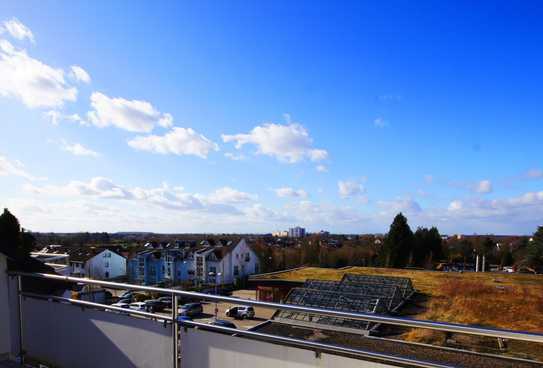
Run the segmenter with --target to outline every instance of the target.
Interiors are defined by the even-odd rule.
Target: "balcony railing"
[[[172,367],[178,368],[180,363],[179,354],[179,326],[194,328],[223,333],[279,344],[286,344],[296,347],[334,354],[345,354],[352,355],[365,359],[396,365],[431,368],[446,368],[451,366],[393,355],[300,339],[274,335],[253,331],[224,327],[186,320],[178,320],[178,302],[177,297],[186,297],[214,302],[222,302],[287,311],[316,314],[392,325],[474,335],[539,343],[543,343],[543,334],[525,332],[491,328],[484,328],[466,325],[395,317],[365,313],[356,313],[268,302],[179,290],[106,281],[39,273],[26,273],[16,272],[9,275],[18,278],[19,314],[21,331],[24,317],[21,306],[21,298],[26,297],[44,299],[68,303],[85,307],[131,314],[172,324],[172,344],[173,348]],[[84,284],[97,285],[113,289],[136,290],[172,295],[172,311],[170,315],[159,314],[122,308],[109,305],[50,295],[22,292],[22,277],[64,281]],[[24,340],[21,332],[20,350],[24,351]]]

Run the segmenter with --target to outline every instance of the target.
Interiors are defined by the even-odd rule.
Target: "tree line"
[[[261,260],[263,272],[269,272],[302,266],[334,267],[363,266],[404,268],[406,267],[434,269],[438,263],[447,262],[473,263],[476,255],[485,256],[487,263],[497,264],[502,267],[509,266],[523,267],[534,272],[543,268],[543,227],[539,227],[532,238],[522,237],[514,246],[507,243],[498,245],[490,236],[454,237],[444,240],[436,227],[427,228],[419,227],[413,233],[404,214],[399,213],[391,223],[388,233],[382,238],[370,235],[351,240],[342,240],[337,248],[328,246],[319,235],[310,236],[300,241],[297,246],[283,248],[267,245],[263,239],[257,241],[255,248]]]

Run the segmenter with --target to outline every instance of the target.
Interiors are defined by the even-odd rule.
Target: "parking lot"
[[[258,307],[254,307],[255,311],[255,319],[250,319],[238,320],[226,316],[224,311],[235,305],[228,303],[217,303],[218,315],[217,319],[227,320],[231,321],[239,328],[248,329],[271,318],[275,310]],[[198,318],[194,318],[195,321],[202,322],[211,322],[214,318],[215,303],[203,303],[204,314]],[[239,290],[233,292],[232,296],[235,297],[245,299],[255,299],[256,293],[254,290]]]
[[[255,317],[251,319],[234,319],[225,315],[226,310],[235,305],[230,303],[217,303],[217,319],[231,321],[239,328],[244,329],[248,329],[257,325],[271,318],[275,310],[258,307],[254,307],[255,313]],[[202,301],[203,308],[203,312],[201,315],[193,317],[193,320],[197,322],[208,323],[213,321],[215,317],[215,303],[213,303]],[[256,292],[253,290],[237,290],[232,293],[232,296],[241,299],[249,299],[256,300]],[[171,314],[171,310],[167,308],[160,312],[157,314],[169,315]],[[121,290],[110,290],[113,295],[118,296],[124,291]]]

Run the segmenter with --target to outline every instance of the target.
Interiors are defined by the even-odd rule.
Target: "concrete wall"
[[[1,252],[0,255],[0,356],[7,355],[11,352],[11,337],[10,333],[11,329],[10,324],[10,305],[8,295],[8,290],[9,286],[8,281],[6,258]]]
[[[23,346],[28,355],[58,367],[82,368],[109,367],[172,367],[172,338],[171,325],[166,325],[155,321],[114,313],[82,308],[74,305],[45,301],[26,297],[23,303],[23,317],[24,323]]]
[[[232,368],[247,367],[270,368],[311,368],[315,367],[326,368],[379,368],[392,367],[394,366],[323,353],[318,358],[314,351],[263,342],[206,331],[191,329],[181,329],[181,367],[213,368]]]

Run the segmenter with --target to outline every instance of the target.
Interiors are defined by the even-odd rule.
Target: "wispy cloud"
[[[18,40],[23,40],[27,39],[33,43],[35,43],[35,39],[33,34],[31,30],[25,25],[16,18],[11,19],[3,22],[2,26],[0,26],[0,34],[5,31],[14,38]]]
[[[43,180],[47,179],[42,177],[37,177],[27,172],[24,166],[20,161],[14,160],[10,160],[4,156],[0,156],[0,176],[15,176],[24,178],[31,181]]]
[[[89,122],[101,128],[109,126],[114,126],[118,128],[132,132],[148,133],[157,125],[167,128],[172,126],[173,122],[173,117],[167,113],[162,113],[155,109],[151,103],[141,100],[128,100],[120,97],[112,98],[100,92],[93,92],[90,98],[93,110],[89,111],[87,115]]]
[[[388,122],[382,117],[377,117],[373,122],[375,126],[379,128],[383,128],[387,126],[388,126]]]
[[[338,192],[340,196],[340,197],[345,198],[362,195],[362,194],[366,192],[364,187],[360,182],[351,180],[348,180],[344,181],[338,181],[337,186],[338,184]]]
[[[65,151],[77,156],[86,156],[93,157],[95,158],[100,156],[101,155],[97,152],[88,148],[84,147],[82,144],[78,143],[70,143],[62,140],[61,144],[61,148]]]
[[[283,198],[287,197],[296,198],[307,198],[308,194],[307,193],[304,189],[296,189],[289,187],[283,187],[275,189],[274,190],[275,192],[278,197],[282,197]]]
[[[155,135],[143,136],[139,136],[129,140],[128,145],[135,149],[145,151],[161,154],[190,155],[194,155],[205,159],[211,151],[219,151],[218,145],[202,135],[189,128],[174,127],[171,131],[162,136]]]

